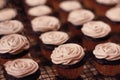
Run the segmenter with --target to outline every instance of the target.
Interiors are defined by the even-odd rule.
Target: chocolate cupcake
[[[1,22],[0,23],[0,35],[4,35],[16,33],[21,33],[23,31],[24,27],[22,22],[17,20],[9,20]]]
[[[26,37],[19,34],[12,34],[4,36],[0,39],[0,57],[2,58],[6,58],[11,59],[21,57],[25,55],[27,52],[28,54],[28,50],[30,46],[28,39]]]
[[[3,72],[6,79],[7,80],[37,80],[40,75],[39,65],[34,61],[32,59],[24,58],[20,58],[22,59],[18,59],[11,61],[9,61],[4,64],[4,72]]]
[[[70,79],[75,80],[79,77],[80,77],[80,75],[83,71],[83,66],[85,62],[84,61],[85,53],[83,49],[80,45],[73,43],[67,43],[69,44],[65,44],[61,45],[54,49],[51,55],[52,62],[55,64],[54,66],[56,70],[59,75],[66,78],[66,79]]]
[[[106,23],[102,21],[91,21],[86,23],[85,23],[81,29],[82,33],[87,36],[88,39],[88,37],[91,38],[93,40],[99,40],[97,41],[101,40],[104,40],[109,38],[109,34],[111,31],[111,27]]]
[[[5,9],[0,10],[0,21],[3,21],[12,19],[16,17],[17,13],[15,9],[11,8],[3,8]]]
[[[60,22],[56,17],[52,16],[42,16],[34,18],[31,22],[32,23],[32,27],[33,31],[37,33],[37,32],[42,33],[40,32],[54,31],[59,29],[61,25]]]
[[[95,54],[95,59],[94,64],[97,70],[102,74],[106,76],[114,76],[120,74],[120,45],[119,45],[115,43],[109,42],[107,43],[103,43],[96,45],[95,49],[93,51],[94,56]]]
[[[57,46],[62,44],[68,42],[69,38],[70,38],[68,34],[66,32],[58,31],[49,31],[51,32],[46,32],[41,34],[39,38],[41,39],[42,43],[42,49],[41,49],[44,56],[49,60],[51,60],[50,57],[52,49],[53,51],[56,46],[57,48]]]

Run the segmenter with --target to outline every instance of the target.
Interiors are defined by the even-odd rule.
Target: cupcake
[[[67,79],[76,80],[79,76],[80,78],[80,75],[83,71],[83,64],[85,63],[84,60],[85,60],[84,58],[85,54],[84,50],[80,45],[73,43],[67,43],[69,44],[65,44],[61,45],[54,49],[51,55],[52,62],[55,64],[54,66],[56,70],[59,75],[66,78]]]
[[[67,19],[69,12],[74,10],[82,8],[82,6],[80,2],[75,0],[70,0],[72,1],[68,0],[66,1],[64,1],[60,2],[59,6],[60,10],[59,8],[60,17],[62,22],[65,23],[67,22]]]
[[[85,23],[81,29],[82,33],[88,37],[93,39],[94,40],[108,39],[106,38],[110,36],[108,36],[111,31],[111,27],[106,23],[102,21],[91,21],[86,23]]]
[[[95,59],[94,63],[97,70],[102,74],[106,76],[114,76],[118,74],[120,74],[120,45],[116,44],[117,43],[108,42],[107,43],[103,43],[96,45],[95,49],[93,51],[94,56],[95,54]]]
[[[31,22],[33,31],[36,32],[42,32],[51,31],[58,30],[59,29],[61,25],[59,20],[55,17],[51,16],[42,16],[34,18]]]
[[[0,40],[0,57],[3,58],[11,59],[21,57],[25,55],[27,52],[28,54],[28,50],[30,46],[28,39],[26,37],[19,34],[11,34],[9,35],[3,36]]]
[[[3,72],[6,79],[7,80],[37,80],[40,75],[39,65],[34,61],[31,59],[26,58],[22,58],[20,59],[16,59],[12,61],[9,61],[4,64],[4,72]]]
[[[12,19],[16,17],[17,13],[15,9],[11,8],[3,8],[5,9],[0,10],[0,21],[3,21]]]
[[[120,16],[119,18],[120,14],[120,7],[114,7],[108,10],[107,11],[105,14],[106,17],[110,20],[112,21],[110,22],[120,22]]]
[[[48,0],[25,0],[26,4],[30,6],[34,6],[41,5],[45,4],[47,1]]]
[[[68,22],[72,23],[74,26],[80,26],[87,22],[88,22],[94,19],[95,17],[95,16],[91,11],[84,9],[79,9],[77,10],[71,11],[69,14],[68,18]]]
[[[28,10],[28,14],[31,16],[41,16],[46,15],[52,13],[52,9],[49,7],[45,5],[41,5],[39,6],[33,7]]]
[[[24,27],[22,22],[21,22],[17,20],[8,20],[6,21],[0,22],[0,35],[5,35],[9,34],[18,33],[22,32]]]
[[[0,9],[4,7],[6,4],[6,0],[0,0]]]
[[[41,34],[39,38],[41,39],[42,43],[42,52],[45,57],[49,60],[50,60],[51,51],[54,50],[55,46],[56,48],[57,46],[67,42],[69,40],[69,36],[66,32],[58,31],[49,31],[51,32],[46,32]]]

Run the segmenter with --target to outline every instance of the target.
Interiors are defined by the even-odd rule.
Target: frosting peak
[[[64,43],[69,39],[69,35],[67,33],[60,31],[52,31],[48,32],[41,34],[40,38],[44,44],[46,44],[59,45]]]
[[[98,44],[93,51],[93,54],[97,57],[95,58],[101,59],[105,59],[110,61],[119,60],[120,58],[120,45],[119,45],[115,43],[110,42],[106,43]]]
[[[17,78],[21,78],[32,74],[37,71],[39,67],[37,63],[31,59],[24,58],[22,59],[18,59],[11,61],[7,61],[9,62],[5,63],[5,69],[7,73],[8,74],[13,76]]]
[[[61,45],[54,49],[51,55],[52,62],[55,64],[70,65],[75,64],[81,60],[83,58],[85,54],[83,49],[80,45],[73,43],[67,43],[69,44],[65,44]]]

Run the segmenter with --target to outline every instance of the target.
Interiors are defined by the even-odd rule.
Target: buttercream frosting
[[[42,32],[54,30],[58,30],[60,27],[60,22],[56,17],[50,16],[39,16],[41,17],[37,17],[35,18],[31,21],[33,30],[36,32],[42,31],[40,32]]]
[[[42,5],[38,6],[31,8],[28,10],[28,14],[32,16],[39,16],[46,15],[52,13],[52,9],[49,7],[45,5]]]
[[[0,39],[0,54],[2,54],[9,53],[14,55],[18,54],[22,51],[28,49],[30,46],[28,39],[26,37],[19,34],[12,34],[4,36]]]
[[[0,22],[0,35],[8,34],[17,33],[22,31],[24,27],[22,23],[23,22],[21,22],[17,20],[8,20],[10,21],[6,21]]]
[[[96,45],[94,51],[93,49],[93,54],[94,54],[96,58],[101,59],[105,59],[109,61],[119,60],[120,58],[120,45],[116,44],[117,43],[108,42],[107,43],[103,43]]]
[[[65,11],[70,11],[78,9],[79,9],[83,6],[80,4],[80,2],[73,0],[75,1],[65,1],[61,2],[59,6],[61,6],[59,7]]]
[[[105,16],[112,21],[116,22],[120,22],[120,7],[115,7],[110,9],[106,12]]]
[[[19,59],[18,59],[11,61],[9,61],[4,64],[6,72],[7,72],[7,74],[11,75],[17,78],[21,78],[25,77],[34,73],[38,70],[39,67],[37,63],[31,59],[23,58]]]
[[[84,9],[78,9],[80,10],[75,10],[70,12],[68,16],[68,21],[72,23],[72,24],[76,26],[81,25],[89,21],[93,20],[95,16],[94,15],[91,11]]]
[[[42,5],[46,3],[48,1],[46,0],[25,0],[26,4],[30,5],[28,6],[33,6]]]
[[[111,27],[106,23],[102,21],[91,21],[86,23],[85,23],[81,29],[81,30],[83,34],[93,38],[101,38],[106,36],[110,33],[111,29]]]
[[[61,45],[54,49],[51,55],[52,62],[55,64],[70,65],[76,64],[77,62],[81,61],[85,54],[85,53],[83,49],[80,45],[73,43],[67,43],[69,44],[65,44]]]
[[[96,2],[101,4],[110,5],[117,4],[119,0],[96,0]]]
[[[10,20],[10,19],[14,18],[17,14],[16,10],[11,8],[5,8],[1,10],[0,11],[0,21]]]
[[[4,7],[6,3],[6,0],[0,0],[0,9]]]
[[[39,37],[42,41],[44,44],[50,44],[55,45],[59,45],[64,43],[69,39],[69,35],[67,33],[60,31],[52,31],[48,32],[42,33],[40,37]]]

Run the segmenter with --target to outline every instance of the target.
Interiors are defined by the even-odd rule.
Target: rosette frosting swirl
[[[46,44],[59,45],[64,43],[69,39],[69,35],[67,33],[60,31],[52,31],[48,32],[41,34],[40,38],[44,44]]]
[[[81,60],[83,58],[85,54],[83,49],[80,45],[73,43],[67,43],[69,44],[65,44],[61,45],[54,49],[51,55],[52,62],[55,64],[70,65],[75,64]]]
[[[81,9],[77,10],[71,11],[69,15],[68,16],[68,21],[72,23],[72,24],[76,26],[81,25],[89,21],[93,20],[95,16],[91,11],[84,9]]]
[[[10,20],[10,19],[14,18],[17,14],[16,10],[11,8],[6,8],[1,10],[0,11],[0,21]]]
[[[10,20],[8,21],[4,21],[0,23],[0,35],[7,34],[17,33],[22,31],[23,29],[23,25],[20,21],[16,20]]]
[[[107,42],[109,43],[104,43],[96,45],[95,49],[93,50],[93,54],[94,54],[96,58],[101,59],[105,59],[109,61],[119,60],[120,58],[120,45],[116,44],[117,43]]]
[[[13,76],[17,78],[21,78],[32,74],[36,72],[37,71],[39,67],[37,63],[31,59],[23,58],[22,59],[18,59],[11,61],[6,62],[5,65],[5,69],[7,73],[8,74]]]
[[[28,49],[30,46],[28,39],[24,36],[17,34],[11,34],[9,35],[3,36],[0,40],[0,52],[1,54],[8,53],[9,53],[14,55],[19,53],[24,50]]]
[[[83,33],[84,34],[90,37],[95,38],[101,38],[106,36],[110,33],[111,29],[111,27],[107,24],[101,21],[91,21],[86,23],[85,23],[81,29],[81,30]]]
[[[32,23],[32,27],[34,31],[39,32],[39,31],[43,32],[53,30],[58,30],[60,27],[60,22],[56,17],[48,16],[41,16],[39,17],[35,17],[37,18],[33,19],[31,23]]]

